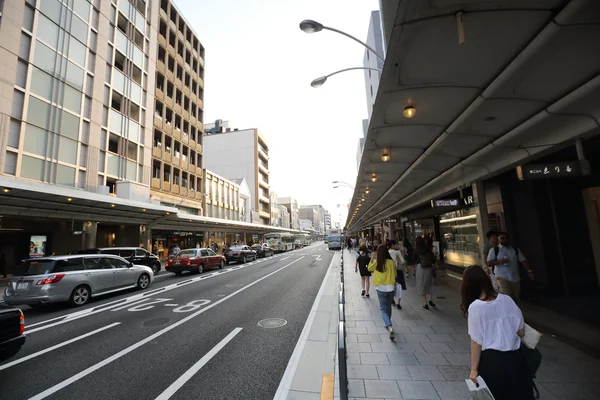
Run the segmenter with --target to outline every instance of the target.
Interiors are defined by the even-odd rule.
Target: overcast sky
[[[322,204],[335,214],[339,203],[348,203],[352,193],[350,189],[332,189],[332,180],[340,180],[354,184],[356,179],[356,154],[358,138],[362,135],[362,119],[367,118],[366,97],[362,71],[351,71],[332,77],[322,88],[314,89],[309,84],[315,78],[344,68],[361,66],[365,48],[349,39],[328,30],[309,35],[299,30],[298,23],[304,19],[312,19],[351,34],[365,42],[371,11],[379,8],[378,0],[174,0],[177,6],[192,26],[206,49],[205,70],[205,107],[204,122],[209,123],[217,119],[229,120],[232,128],[257,128],[266,136],[269,145],[271,190],[276,191],[279,196],[293,196],[302,204]]]

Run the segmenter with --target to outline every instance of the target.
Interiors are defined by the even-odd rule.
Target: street
[[[199,275],[160,273],[149,290],[127,292],[94,300],[84,308],[70,308],[64,305],[55,305],[33,309],[24,306],[27,340],[22,350],[13,358],[0,365],[0,388],[12,399],[169,399],[268,399],[273,398],[334,254],[321,242],[304,249],[287,252],[246,264],[231,264],[223,270],[208,271]],[[280,327],[268,327],[269,320],[260,326],[258,322],[270,318],[284,319],[286,324]]]

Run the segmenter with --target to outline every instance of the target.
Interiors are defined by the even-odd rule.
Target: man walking
[[[495,275],[497,279],[499,287],[501,293],[511,296],[518,305],[520,298],[520,286],[519,261],[523,265],[528,272],[528,275],[531,280],[534,280],[534,274],[527,260],[522,252],[516,247],[510,245],[508,235],[505,231],[498,234],[498,245],[491,248],[487,257],[487,265],[495,268]]]
[[[496,291],[499,291],[499,289],[496,277],[494,273],[494,267],[488,264],[487,257],[490,252],[490,250],[498,245],[497,232],[492,230],[491,230],[486,233],[487,241],[485,244],[483,252],[484,256],[483,262],[484,266],[484,269],[489,276],[493,286]]]

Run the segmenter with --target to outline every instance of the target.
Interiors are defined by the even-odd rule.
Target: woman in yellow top
[[[373,272],[372,284],[375,288],[377,292],[381,311],[386,328],[388,330],[390,339],[394,341],[394,332],[392,328],[392,323],[391,319],[392,311],[392,306],[394,303],[394,298],[396,279],[396,268],[395,263],[391,257],[385,244],[382,244],[377,247],[376,258],[374,253],[368,267],[368,271]]]

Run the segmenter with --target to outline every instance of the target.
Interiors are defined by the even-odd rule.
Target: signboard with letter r
[[[542,179],[556,177],[579,176],[583,175],[580,161],[574,161],[570,162],[565,162],[541,164],[528,164],[517,167],[517,176],[519,180]]]

